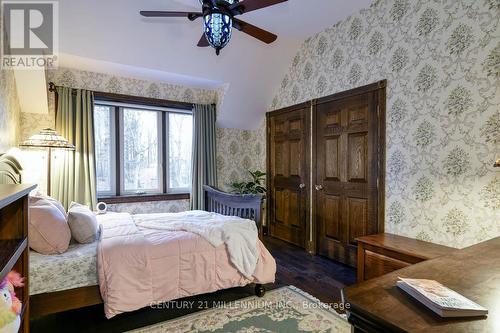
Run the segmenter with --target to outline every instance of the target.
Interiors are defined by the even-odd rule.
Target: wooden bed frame
[[[100,293],[99,286],[87,286],[83,287],[54,292],[32,295],[30,298],[31,318],[35,318],[50,314],[99,304],[103,302]],[[241,195],[224,192],[212,187],[204,185],[205,200],[205,207],[208,212],[215,212],[224,215],[237,216],[254,220],[258,227],[260,235],[261,225],[261,213],[262,195]],[[260,297],[265,294],[265,287],[259,284],[255,284],[255,294]]]
[[[22,180],[21,171],[22,173],[22,168],[18,160],[12,155],[8,153],[0,154],[0,184],[20,184]]]

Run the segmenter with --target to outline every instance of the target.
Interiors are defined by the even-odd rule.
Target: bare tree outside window
[[[94,108],[94,116],[95,150],[96,171],[97,185],[97,191],[103,193],[107,193],[112,191],[112,143],[111,127],[112,107],[97,105]]]
[[[191,165],[192,143],[192,116],[190,115],[171,113],[169,116],[169,168],[169,186],[172,190],[185,189],[189,189],[191,185]]]
[[[159,112],[124,108],[123,111],[123,156],[124,178],[124,190],[127,192],[134,192],[139,193],[148,192],[160,192],[160,169],[158,151],[159,134],[158,131],[158,120]]]

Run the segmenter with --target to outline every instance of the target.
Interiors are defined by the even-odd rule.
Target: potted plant
[[[233,182],[229,185],[233,188],[233,192],[239,194],[263,194],[263,199],[261,211],[261,226],[266,226],[266,199],[265,195],[267,191],[265,187],[265,179],[266,173],[259,170],[253,171],[247,170],[251,176],[251,181],[245,182]]]
[[[252,171],[248,170],[252,178],[252,180],[248,182],[233,182],[230,184],[233,189],[233,192],[239,194],[261,194],[265,195],[267,189],[264,187],[265,179],[266,174],[258,170],[252,172]]]

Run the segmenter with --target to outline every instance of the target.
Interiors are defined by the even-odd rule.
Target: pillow
[[[68,222],[72,237],[79,243],[90,243],[96,240],[98,227],[97,220],[95,215],[87,206],[72,202],[68,210]]]
[[[29,227],[28,238],[29,246],[34,250],[42,254],[53,254],[66,252],[71,238],[71,233],[64,214],[50,201],[44,198],[38,197],[29,197]]]
[[[31,196],[32,200],[34,201],[40,199],[45,199],[47,200],[55,206],[56,206],[57,209],[60,210],[65,217],[66,218],[67,216],[66,211],[61,203],[57,200],[49,196],[45,195],[40,192],[35,193],[37,194]]]

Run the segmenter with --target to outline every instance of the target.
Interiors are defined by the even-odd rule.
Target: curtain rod
[[[104,101],[115,101],[126,102],[134,104],[139,104],[152,105],[184,109],[188,110],[192,110],[195,104],[191,103],[175,101],[160,99],[138,96],[133,96],[121,94],[103,92],[93,91],[95,98]],[[53,92],[57,94],[56,86],[54,82],[48,82],[48,91]]]
[[[48,85],[48,91],[51,92],[56,92],[56,86],[53,82],[49,82]]]

